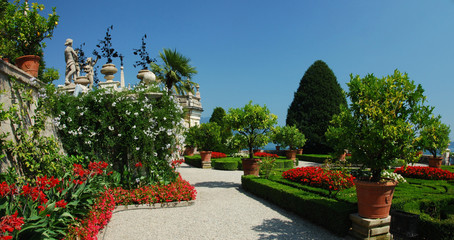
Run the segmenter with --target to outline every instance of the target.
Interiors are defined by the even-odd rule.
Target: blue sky
[[[138,58],[132,54],[134,48],[139,48],[142,35],[148,34],[147,45],[150,55],[156,57],[163,48],[175,48],[190,59],[199,72],[192,80],[199,83],[204,110],[203,117],[210,117],[214,108],[220,106],[227,110],[232,107],[242,107],[250,100],[261,105],[265,104],[277,116],[280,125],[284,125],[288,109],[301,78],[312,63],[319,59],[325,61],[335,74],[342,88],[346,89],[351,74],[363,76],[370,72],[379,77],[392,74],[395,69],[408,73],[410,78],[423,86],[430,105],[435,106],[435,114],[441,114],[443,122],[454,128],[454,115],[452,100],[454,81],[452,73],[454,61],[454,0],[429,1],[425,0],[380,1],[294,0],[277,1],[263,0],[236,0],[214,1],[204,0],[182,1],[173,0],[159,1],[134,0],[130,1],[106,1],[102,0],[56,1],[41,1],[49,11],[54,5],[61,20],[51,40],[46,40],[45,59],[48,67],[56,67],[62,77],[54,84],[63,84],[65,64],[63,51],[66,38],[73,38],[75,48],[85,41],[84,50],[89,54],[104,36],[107,27],[114,24],[112,45],[125,56],[124,62],[126,83],[137,84],[136,74],[138,70],[132,66]],[[105,60],[100,59],[99,65],[105,64]],[[119,58],[113,61],[119,66]],[[118,73],[115,80],[121,79]]]

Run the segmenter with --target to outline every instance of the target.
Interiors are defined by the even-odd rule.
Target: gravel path
[[[183,207],[156,209],[146,209],[116,212],[104,232],[104,240],[121,240],[132,239],[136,240],[161,239],[195,239],[199,240],[208,239],[319,239],[342,239],[292,213],[288,212],[245,191],[241,187],[241,179],[242,171],[224,171],[194,168],[184,164],[179,169],[183,178],[187,180],[196,187],[198,194],[194,205],[187,207]],[[299,166],[306,165],[303,161]]]

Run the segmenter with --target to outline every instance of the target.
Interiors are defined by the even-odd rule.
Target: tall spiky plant
[[[169,93],[173,92],[177,94],[184,94],[189,92],[194,93],[195,83],[190,80],[192,76],[196,74],[197,72],[195,68],[189,64],[191,60],[180,53],[175,49],[173,50],[164,48],[162,53],[159,54],[161,59],[163,63],[159,65],[155,63],[151,63],[151,67],[152,71],[156,74],[157,78],[166,86]]]

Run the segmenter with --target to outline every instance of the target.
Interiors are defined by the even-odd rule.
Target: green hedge
[[[327,158],[332,159],[331,155],[315,154],[300,154],[302,155],[297,155],[297,158],[302,161],[306,161],[320,163],[324,163]]]
[[[235,160],[225,160],[219,159],[215,161],[212,161],[212,165],[214,169],[223,170],[238,170],[239,165],[239,161]]]
[[[191,156],[185,156],[185,163],[194,167],[201,168],[202,166],[201,159],[200,155],[195,155]]]
[[[356,204],[339,201],[316,194],[304,191],[266,179],[256,177],[248,175],[250,176],[242,176],[242,185],[244,189],[260,197],[270,201],[279,206],[285,209],[293,212],[315,223],[324,227],[334,233],[343,236],[347,235],[352,222],[349,219],[349,214],[357,212]]]

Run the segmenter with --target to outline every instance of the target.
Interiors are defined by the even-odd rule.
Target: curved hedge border
[[[212,164],[214,169],[223,170],[238,170],[239,162],[235,160],[215,160],[217,161],[213,161]]]
[[[348,203],[325,197],[313,193],[307,192],[266,179],[260,178],[249,175],[247,176],[242,176],[242,187],[246,190],[283,208],[293,212],[325,228],[338,235],[344,236],[348,234],[351,224],[349,217],[350,214],[357,212],[356,204]]]

